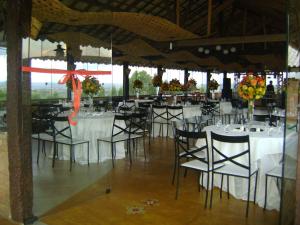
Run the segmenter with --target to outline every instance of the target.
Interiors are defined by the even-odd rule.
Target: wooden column
[[[31,0],[11,0],[7,2],[7,14],[12,16],[7,21],[7,69],[7,107],[8,141],[9,174],[10,192],[11,219],[27,224],[34,219],[32,211],[33,203],[32,163],[31,154],[31,120],[30,97],[30,75],[21,73],[22,61],[22,36],[27,36],[30,30],[31,6]]]
[[[160,64],[157,68],[157,75],[162,75],[163,73],[163,69],[161,65]]]
[[[130,74],[128,62],[124,62],[123,65],[123,100],[128,100],[129,98],[129,74]]]
[[[208,87],[211,76],[211,72],[209,69],[207,72],[207,82],[206,93],[206,97],[209,98],[210,97],[210,93],[209,86]]]
[[[184,72],[184,84],[185,86],[188,82],[189,77],[189,73],[188,69],[185,69]]]

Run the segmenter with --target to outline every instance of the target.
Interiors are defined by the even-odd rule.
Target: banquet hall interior
[[[172,225],[199,224],[300,225],[300,196],[298,150],[300,103],[300,2],[296,0],[143,0],[0,0],[0,138],[0,225],[26,224],[57,225],[160,224]]]

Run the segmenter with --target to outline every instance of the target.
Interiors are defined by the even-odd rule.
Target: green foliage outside
[[[6,91],[7,90],[2,89],[0,89],[0,101],[5,101],[6,99],[6,94],[7,96]]]
[[[129,80],[129,93],[130,95],[134,95],[136,94],[136,90],[133,87],[133,82],[138,79],[139,81],[140,79],[143,83],[143,87],[140,92],[140,95],[155,95],[156,93],[156,89],[152,84],[152,77],[145,71],[135,71]]]

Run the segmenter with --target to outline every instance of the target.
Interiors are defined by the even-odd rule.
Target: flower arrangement
[[[266,91],[266,86],[265,81],[261,76],[255,75],[251,73],[248,73],[242,80],[239,84],[237,88],[238,93],[241,98],[248,101],[251,101],[259,99],[263,97]]]
[[[133,84],[133,88],[136,89],[142,89],[143,87],[143,82],[141,80],[137,79],[135,80],[134,80]]]
[[[192,78],[188,80],[187,85],[186,85],[188,90],[195,90],[196,88],[197,83],[195,79]]]
[[[214,79],[213,79],[209,81],[209,86],[208,84],[209,90],[213,91],[217,90],[219,86],[218,82]]]
[[[169,83],[165,81],[165,82],[162,83],[160,87],[161,91],[168,91],[169,89]]]
[[[152,80],[152,83],[154,87],[160,87],[162,84],[162,76],[160,75],[155,75]]]
[[[181,85],[179,80],[177,79],[172,79],[169,84],[169,91],[181,91],[182,89],[182,85]]]
[[[90,96],[96,95],[96,94],[100,91],[101,85],[97,79],[94,77],[88,76],[83,80],[82,84],[82,88],[84,93]]]

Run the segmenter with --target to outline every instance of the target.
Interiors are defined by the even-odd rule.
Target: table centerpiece
[[[133,87],[135,90],[136,94],[136,98],[139,99],[139,94],[141,90],[143,87],[143,82],[141,80],[137,79],[136,80],[135,79],[133,83]]]
[[[256,75],[252,73],[248,73],[243,77],[242,81],[238,84],[237,91],[239,96],[244,100],[248,101],[248,110],[249,120],[253,120],[254,108],[254,104],[255,100],[257,100],[261,98],[265,95],[266,89],[266,85],[265,80],[262,76]]]
[[[208,87],[209,89],[212,93],[212,99],[215,99],[215,95],[214,91],[218,89],[219,85],[217,81],[214,79],[213,79],[209,81]]]
[[[93,105],[93,97],[98,94],[101,88],[101,86],[100,82],[96,78],[91,76],[86,76],[82,83],[82,87],[83,93],[89,96],[89,104],[91,108]]]

